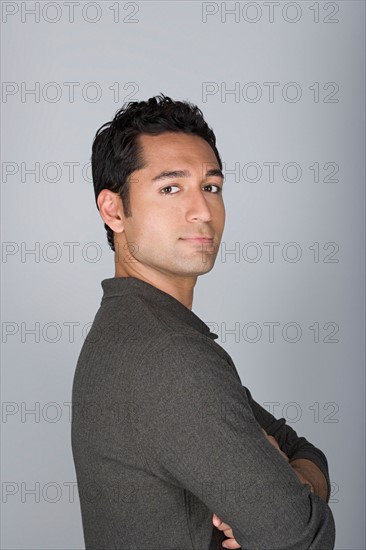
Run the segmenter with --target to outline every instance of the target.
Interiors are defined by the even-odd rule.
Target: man
[[[208,127],[198,107],[160,95],[145,102],[131,102],[118,111],[113,120],[100,128],[93,143],[92,164],[95,195],[100,214],[105,224],[109,245],[115,253],[115,277],[102,281],[103,295],[99,309],[80,353],[73,385],[72,445],[77,476],[86,549],[205,550],[223,547],[268,550],[333,549],[335,532],[333,517],[328,504],[330,489],[327,461],[323,453],[279,419],[275,418],[254,401],[249,390],[242,385],[234,363],[202,320],[192,312],[193,292],[197,277],[212,270],[220,244],[225,220],[222,165],[213,131]]]

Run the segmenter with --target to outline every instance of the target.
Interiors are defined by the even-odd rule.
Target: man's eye
[[[162,194],[174,194],[178,191],[172,192],[170,191],[174,188],[178,189],[178,187],[173,185],[174,186],[167,186],[162,189],[161,190]]]
[[[213,189],[211,188],[216,188],[216,190],[213,190],[210,192],[215,193],[221,193],[222,191],[221,187],[217,185],[211,184],[209,184],[204,187],[205,189],[209,188]]]

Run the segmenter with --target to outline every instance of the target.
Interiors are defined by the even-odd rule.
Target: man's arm
[[[304,484],[309,484],[312,492],[319,495],[326,502],[327,490],[327,483],[324,476],[320,470],[312,461],[305,459],[301,459],[301,458],[290,461],[288,457],[281,449],[276,439],[272,436],[268,435],[264,429],[262,428],[266,438],[280,453],[293,468],[300,482]]]
[[[329,486],[326,479],[324,475],[318,467],[311,461],[307,459],[303,459],[299,458],[288,462],[298,475],[299,479],[302,483],[310,483],[312,491],[316,494],[320,496],[324,501],[328,502],[330,493],[329,490]]]
[[[133,424],[136,436],[155,475],[162,476],[168,472],[173,482],[192,493],[223,521],[232,527],[235,538],[243,549],[268,548],[275,550],[333,550],[335,531],[332,513],[327,504],[310,490],[310,486],[300,484],[294,471],[279,453],[266,439],[248,401],[248,396],[238,377],[227,360],[222,357],[213,346],[193,334],[168,335],[159,340],[143,359],[136,373],[134,392],[134,401],[139,404],[138,416]],[[207,520],[212,526],[212,517],[209,513]]]
[[[316,467],[314,463],[305,459],[295,459],[292,465],[301,483],[311,483],[311,490],[320,496],[325,500],[325,496],[327,491],[327,486],[325,478],[318,468]],[[231,526],[223,522],[214,512],[212,520],[215,527],[224,533],[227,538],[222,546],[231,549],[239,549],[240,545],[235,539]],[[275,438],[267,434],[263,428],[262,429],[267,439],[280,453],[284,457],[286,461],[288,461],[288,457],[280,448]],[[318,492],[313,488],[317,483],[321,484]]]
[[[249,389],[243,386],[248,396],[248,400],[257,421],[269,436],[273,436],[276,440],[280,448],[289,457],[289,463],[294,469],[300,480],[300,475],[310,483],[314,492],[327,502],[329,502],[331,487],[327,460],[323,452],[308,441],[303,437],[299,437],[294,429],[287,425],[284,418],[277,419],[259,404],[254,400]]]

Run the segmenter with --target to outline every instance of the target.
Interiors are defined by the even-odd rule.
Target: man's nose
[[[194,190],[189,193],[189,197],[187,200],[186,216],[189,221],[200,221],[209,222],[212,218],[212,214],[209,203],[206,198],[207,192],[200,190]]]

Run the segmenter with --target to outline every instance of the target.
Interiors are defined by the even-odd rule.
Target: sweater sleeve
[[[243,550],[256,548],[276,550],[330,550],[334,549],[335,529],[333,515],[327,503],[310,491],[310,487],[300,483],[291,466],[266,439],[249,403],[247,392],[226,359],[217,352],[213,346],[192,334],[165,336],[149,350],[136,371],[133,398],[138,413],[134,423],[135,434],[153,474],[160,475],[166,471],[174,483],[196,495],[213,512],[232,527],[234,535]]]
[[[276,439],[282,451],[284,451],[290,460],[301,458],[308,459],[317,465],[325,477],[327,482],[327,502],[329,502],[331,487],[329,475],[328,463],[326,457],[323,452],[312,444],[304,437],[299,437],[294,429],[287,424],[284,418],[277,419],[254,400],[248,388],[245,388],[248,396],[248,401],[252,409],[254,416],[262,428],[270,435]]]

